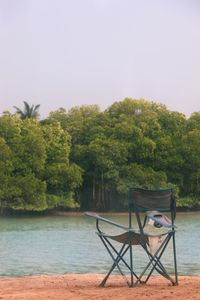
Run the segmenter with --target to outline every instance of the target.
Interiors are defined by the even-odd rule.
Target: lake
[[[79,216],[64,216],[0,218],[0,276],[4,277],[41,274],[91,273],[105,273],[111,264],[111,260],[99,238],[95,233],[96,229],[94,220],[85,216],[81,215]],[[180,275],[200,275],[200,213],[179,213],[176,219],[177,230],[176,237],[178,269]],[[145,262],[141,249],[136,246],[134,250],[134,260],[137,264],[136,272],[140,270]],[[127,223],[127,216],[123,215],[106,215],[116,221],[125,224]],[[166,262],[167,268],[172,269],[170,246],[164,258]],[[105,230],[108,230],[109,225],[104,225]]]

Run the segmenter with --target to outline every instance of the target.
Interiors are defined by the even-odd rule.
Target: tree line
[[[0,204],[2,213],[4,209],[36,211],[58,208],[73,208],[103,210],[126,210],[128,189],[132,187],[155,188],[173,187],[178,195],[178,205],[189,207],[198,207],[200,192],[200,112],[195,112],[187,119],[183,113],[170,111],[165,105],[144,100],[126,99],[116,102],[102,112],[97,105],[86,105],[78,107],[74,107],[68,111],[63,108],[51,112],[46,119],[39,121],[39,106],[30,106],[24,101],[24,111],[16,107],[16,115],[5,111],[0,118]]]

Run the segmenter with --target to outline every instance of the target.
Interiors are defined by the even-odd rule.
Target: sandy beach
[[[128,288],[120,276],[111,276],[106,287],[102,288],[98,287],[98,284],[103,277],[101,274],[71,274],[69,275],[47,276],[46,275],[38,276],[29,276],[13,278],[0,278],[0,299],[9,300],[73,300],[77,299],[90,300],[99,299],[103,300],[112,299],[136,300],[155,299],[200,299],[200,276],[179,276],[179,286],[171,286],[168,281],[163,278],[157,276],[151,279],[147,285],[142,285],[132,288]]]

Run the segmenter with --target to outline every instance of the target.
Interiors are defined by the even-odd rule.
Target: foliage
[[[0,200],[1,210],[7,208],[40,211],[57,207],[104,210],[124,210],[127,202],[127,194],[130,187],[157,188],[173,187],[177,195],[181,197],[177,204],[186,207],[199,207],[200,191],[200,112],[193,113],[188,120],[182,113],[169,111],[164,105],[148,101],[127,98],[122,101],[116,102],[102,113],[97,105],[86,105],[79,107],[74,107],[68,111],[62,108],[50,113],[49,117],[41,122],[37,120],[39,106],[31,106],[24,101],[24,111],[17,108],[17,113],[21,118],[6,112],[0,118]]]
[[[194,208],[198,208],[199,210],[200,206],[200,200],[199,198],[195,198],[192,196],[186,196],[188,197],[178,198],[177,201],[177,207],[183,208],[187,208],[189,209]]]
[[[82,180],[81,169],[75,164],[69,162],[70,146],[70,136],[65,134],[59,123],[52,125],[41,125],[36,119],[26,119],[22,120],[7,114],[0,118],[0,193],[1,209],[10,208],[17,210],[30,210],[39,211],[58,206],[75,206],[74,199],[75,190],[81,185]]]

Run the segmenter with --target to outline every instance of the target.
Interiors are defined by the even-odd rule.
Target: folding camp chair
[[[176,228],[174,222],[176,215],[176,207],[175,198],[172,189],[154,190],[149,190],[138,188],[134,188],[129,191],[129,203],[130,209],[135,212],[141,239],[140,238],[141,245],[144,250],[149,258],[149,262],[141,273],[136,282],[136,284],[142,281],[142,282],[147,283],[154,270],[170,281],[174,285],[178,285],[177,263],[176,256],[175,238]],[[174,268],[174,279],[169,274],[161,261],[163,255],[169,243],[172,239],[173,262]],[[153,224],[157,229],[162,227],[165,229],[163,233],[150,234],[145,233],[145,228],[148,222]],[[166,211],[170,212],[170,219],[162,213]],[[145,280],[141,280],[146,276]],[[156,239],[157,240],[156,245],[155,244]]]
[[[96,222],[97,234],[103,243],[113,261],[113,263],[109,271],[101,282],[99,286],[103,287],[113,270],[117,268],[129,287],[132,287],[138,284],[147,283],[154,270],[155,270],[170,281],[174,285],[178,284],[176,259],[175,244],[175,227],[174,223],[175,215],[175,201],[171,189],[165,190],[153,191],[141,189],[131,189],[129,193],[129,222],[128,226],[121,225],[98,215],[92,212],[86,212],[86,215],[90,217],[95,218]],[[161,258],[171,238],[173,239],[174,264],[175,270],[175,280],[169,275],[161,262]],[[139,245],[141,249],[144,249],[148,257],[148,263],[147,265],[139,276],[136,274],[133,262],[133,246]],[[152,235],[145,233],[144,229],[148,219],[152,221],[156,227],[165,227],[168,229],[166,233]],[[103,232],[100,226],[101,221],[114,226],[122,231],[122,233],[115,235],[108,234]],[[158,248],[152,253],[152,239],[161,239],[162,241]],[[135,212],[139,231],[132,228],[132,220],[133,212]],[[125,275],[119,263],[123,263],[130,273],[130,279]],[[171,212],[171,220],[165,216],[160,212],[170,210]],[[141,220],[140,212],[144,212],[146,213],[143,224]],[[120,243],[121,245],[119,249],[114,245],[113,241]],[[127,261],[127,255],[129,251],[129,261]],[[145,274],[146,276],[144,281]]]

